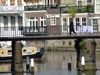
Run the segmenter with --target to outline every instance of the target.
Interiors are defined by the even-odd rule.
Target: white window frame
[[[34,32],[37,32],[36,25],[36,21],[38,24],[38,18],[36,17],[33,18],[35,19],[29,19],[32,17],[28,17],[30,18],[27,18],[27,24],[29,21],[29,25],[27,26],[31,27],[30,23],[32,20],[32,26],[33,24],[33,20],[35,23],[35,28]]]
[[[76,29],[77,29],[76,26],[77,28],[76,23],[79,23],[80,26],[80,18],[78,17],[76,17],[74,21],[75,21],[75,30],[78,32]],[[79,18],[79,22],[76,22],[76,18]]]
[[[41,16],[43,17],[43,20],[40,16],[40,27],[41,25],[41,21],[43,21],[43,26],[47,26],[46,25],[44,21],[46,21],[46,17],[45,16]]]
[[[67,18],[62,18],[62,32],[67,32],[68,31],[67,28],[68,30],[67,26],[68,28],[67,24]],[[66,23],[65,21],[66,25],[66,31],[63,30],[64,25],[63,27],[64,22],[63,19],[66,19]]]
[[[56,25],[56,16],[51,16],[50,18],[50,24],[52,25]],[[54,21],[55,19],[55,24],[52,23],[52,19],[51,18],[55,18]]]
[[[98,0],[99,2],[98,2],[95,0],[95,12],[96,14],[100,14],[100,7],[99,8],[100,5],[100,0]],[[98,9],[99,11],[97,11],[97,7]],[[96,6],[99,5],[98,7]]]
[[[40,32],[44,32],[45,28],[43,27],[42,29],[41,25],[41,21],[43,21],[43,26],[46,26],[45,21],[46,23],[46,18],[47,17],[44,16],[40,17]],[[42,17],[43,17],[43,18],[42,19]]]
[[[86,22],[86,20],[85,21],[82,20],[83,18],[87,19],[85,18],[87,17],[82,17],[81,22],[82,22],[82,26],[84,22],[85,24]]]
[[[98,29],[100,33],[100,17],[98,20]]]
[[[93,20],[96,20],[97,22],[97,19],[92,19],[92,25],[94,26],[99,24],[93,24]],[[93,29],[93,32],[97,32],[98,31]],[[94,28],[94,27],[93,26],[93,28]],[[98,27],[97,26],[97,28],[98,28]]]

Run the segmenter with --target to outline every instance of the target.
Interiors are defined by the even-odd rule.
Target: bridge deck
[[[82,35],[70,35],[72,36],[65,35],[67,36],[63,35],[65,36],[30,36],[16,37],[0,37],[0,41],[12,41],[25,40],[54,40],[67,39],[80,39],[91,38],[96,39],[100,38],[100,35],[84,35],[86,36]]]

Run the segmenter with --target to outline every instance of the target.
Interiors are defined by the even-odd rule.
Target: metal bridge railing
[[[69,34],[70,26],[68,25],[58,25],[54,26],[50,26],[36,27],[25,27],[21,26],[17,27],[0,27],[0,37],[16,37],[31,36],[54,36],[59,35],[60,36],[65,35],[69,36]],[[74,29],[78,36],[79,35],[85,35],[83,36],[90,35],[100,35],[100,25],[89,25],[91,26],[85,25],[86,26],[78,25],[79,26],[74,25]],[[71,35],[74,35],[73,31]]]

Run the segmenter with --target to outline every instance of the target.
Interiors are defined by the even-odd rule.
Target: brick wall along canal
[[[94,71],[86,71],[84,72],[76,71],[76,60],[77,56],[76,58],[77,54],[76,56],[76,51],[57,51],[55,52],[51,51],[47,52],[47,50],[42,58],[43,59],[39,62],[35,62],[35,68],[34,66],[35,73],[33,74],[19,73],[21,74],[14,73],[16,74],[8,73],[0,73],[0,75],[100,75],[100,70]],[[10,72],[11,64],[12,63],[0,63],[0,72]],[[96,65],[97,69],[100,69],[100,52],[96,52]],[[68,70],[68,57],[69,53],[72,57],[72,69],[70,70]],[[26,62],[23,62],[24,70],[26,69]]]

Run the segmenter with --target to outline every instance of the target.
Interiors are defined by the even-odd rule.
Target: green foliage
[[[82,49],[86,49],[86,43],[87,42],[83,41],[79,43],[79,45]]]
[[[82,12],[87,12],[87,7],[83,7],[82,10]]]
[[[72,41],[69,41],[69,45],[72,45]]]
[[[93,6],[91,5],[86,6],[88,7],[83,7],[82,10],[82,12],[88,12],[86,11],[91,12],[93,11]]]
[[[91,51],[87,49],[86,52],[87,54]]]
[[[91,41],[91,45],[92,43],[95,47],[96,46],[96,42],[95,41]]]
[[[71,14],[69,15],[73,16],[71,17],[74,18],[76,13],[78,12],[78,8],[76,7],[71,6],[69,7],[67,12]]]

